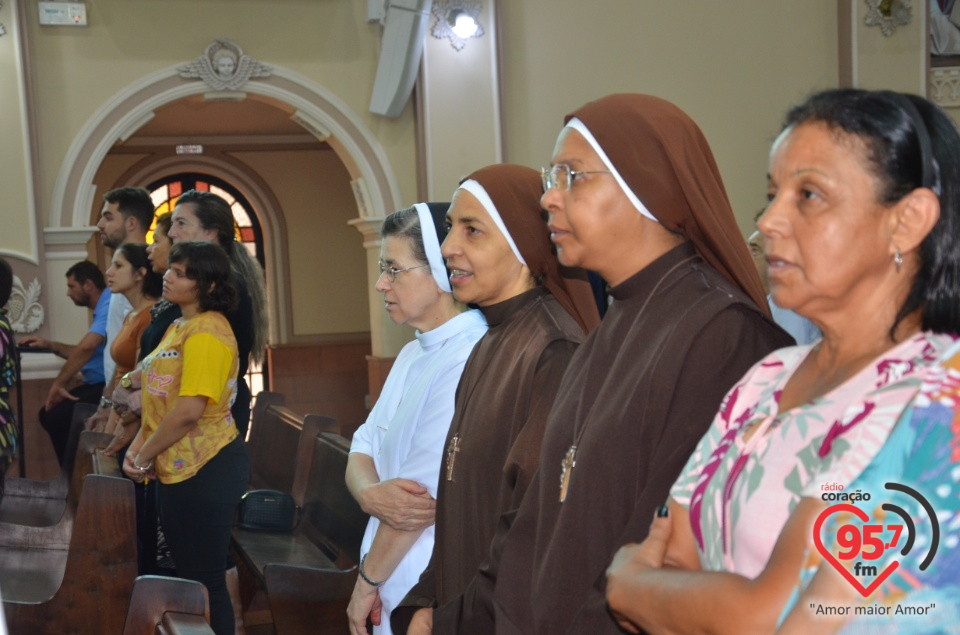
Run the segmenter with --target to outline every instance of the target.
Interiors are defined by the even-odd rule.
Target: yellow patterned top
[[[171,325],[159,345],[144,361],[142,375],[142,433],[145,442],[152,435],[180,396],[205,396],[209,401],[197,425],[178,441],[158,456],[155,462],[155,470],[161,482],[167,484],[181,482],[191,477],[238,434],[230,409],[236,395],[236,383],[239,363],[236,341],[228,321],[220,312],[207,311],[190,318],[180,318]]]

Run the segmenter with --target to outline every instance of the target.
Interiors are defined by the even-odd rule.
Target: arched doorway
[[[367,358],[382,354],[384,340],[393,347],[397,328],[382,313],[371,289],[377,274],[376,236],[381,218],[401,205],[400,189],[385,152],[361,118],[326,88],[276,65],[272,77],[248,81],[240,92],[218,96],[199,81],[184,81],[173,66],[153,74],[119,92],[94,115],[72,143],[54,187],[50,219],[44,236],[52,244],[88,247],[91,220],[99,212],[98,195],[120,185],[149,185],[185,171],[213,175],[235,185],[248,199],[262,227],[270,311],[271,388],[287,395],[288,405],[302,412],[322,412],[354,427],[366,417],[364,402],[368,384]],[[252,125],[262,126],[262,114],[280,116],[292,129],[278,127],[271,138],[247,143],[242,133],[211,129],[206,123],[227,121],[215,115],[231,104],[246,104],[260,113],[244,120]],[[302,153],[283,165],[262,156],[264,152]],[[191,122],[198,128],[185,137],[172,131],[172,124]],[[177,144],[203,148],[202,154],[180,153]],[[196,108],[177,118],[170,109]]]
[[[345,169],[352,191],[349,207],[353,210],[356,228],[362,230],[365,247],[371,251],[380,219],[401,206],[402,199],[398,182],[384,150],[360,117],[345,103],[328,89],[293,71],[274,65],[272,76],[248,81],[242,88],[248,99],[272,100],[288,112],[289,121],[295,122],[299,129],[329,147]],[[89,236],[90,219],[98,212],[96,179],[107,156],[115,146],[135,137],[140,129],[150,123],[158,109],[189,97],[205,98],[210,89],[201,81],[183,81],[175,65],[149,75],[124,89],[103,105],[72,142],[54,186],[46,239],[61,244],[85,245]],[[265,249],[271,284],[276,295],[271,298],[284,318],[271,323],[271,342],[296,342],[296,326],[283,313],[294,295],[285,274],[291,267],[284,241],[283,219],[269,215],[280,206],[260,205],[255,202],[256,210],[264,212]],[[185,155],[154,163],[128,176],[123,184],[149,183],[167,174],[213,163],[221,175],[228,171],[244,172],[235,163],[198,156],[189,157]],[[374,354],[379,354],[385,338],[390,338],[396,328],[376,312],[370,311],[366,317]],[[375,278],[376,255],[367,257],[367,272],[371,281]],[[257,198],[261,201],[269,200],[273,195],[264,189]]]

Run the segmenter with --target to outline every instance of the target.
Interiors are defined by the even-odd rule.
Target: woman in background
[[[177,305],[161,298],[151,310],[151,320],[141,337],[138,362],[142,361],[146,356],[154,350],[173,321],[180,317],[180,311]],[[167,212],[157,217],[153,237],[153,242],[148,248],[148,258],[153,271],[162,277],[167,271],[169,253],[173,243],[169,237],[172,220],[172,212]]]
[[[180,195],[174,210],[168,235],[174,244],[185,241],[214,241],[222,247],[230,259],[232,271],[231,281],[237,291],[238,307],[227,315],[238,344],[240,364],[236,400],[231,409],[241,437],[246,439],[250,416],[251,393],[245,378],[250,361],[262,362],[268,338],[268,310],[263,271],[259,264],[237,239],[236,225],[229,204],[221,197],[213,193],[190,190]]]
[[[360,571],[348,611],[352,635],[366,634],[366,617],[371,616],[375,633],[390,634],[389,614],[418,579],[429,560],[433,545],[434,510],[444,443],[454,410],[454,397],[468,355],[487,329],[482,312],[465,308],[454,300],[440,248],[446,235],[445,214],[450,204],[422,204],[388,215],[381,228],[380,275],[375,288],[383,295],[385,308],[394,323],[416,328],[416,340],[406,345],[398,355],[378,399],[366,422],[354,433],[346,474],[347,485],[362,507],[371,517],[362,543]]]
[[[179,197],[175,206],[168,235],[174,244],[185,241],[206,241],[218,243],[227,254],[231,263],[231,282],[236,290],[238,299],[237,308],[226,315],[237,342],[240,363],[236,388],[237,392],[231,410],[241,439],[246,440],[250,420],[252,395],[246,380],[246,375],[251,359],[256,363],[263,362],[268,336],[268,310],[263,271],[259,264],[237,239],[236,224],[229,204],[221,197],[213,193],[189,190]],[[228,568],[228,584],[235,611],[235,621],[240,624],[242,612],[238,569],[233,565]],[[244,631],[238,628],[238,635]]]
[[[233,635],[236,624],[226,583],[229,544],[235,509],[249,482],[249,459],[229,409],[235,395],[238,364],[236,339],[224,314],[234,309],[237,300],[231,283],[230,261],[218,245],[207,243],[180,243],[171,248],[168,270],[164,277],[164,298],[180,306],[182,317],[172,325],[157,348],[145,358],[141,369],[131,373],[133,379],[143,381],[142,428],[125,456],[123,470],[136,483],[155,476],[159,481],[159,508],[167,541],[176,562],[178,576],[203,583],[209,592],[211,625],[216,635]]]

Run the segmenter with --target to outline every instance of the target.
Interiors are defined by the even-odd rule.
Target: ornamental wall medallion
[[[14,332],[20,334],[32,333],[38,330],[43,323],[44,315],[44,310],[39,301],[42,286],[36,278],[25,288],[22,281],[18,276],[14,275],[11,294],[6,307],[10,324]]]
[[[178,69],[180,77],[187,79],[201,79],[214,91],[239,91],[252,77],[268,77],[272,75],[272,68],[244,54],[241,48],[230,40],[218,39],[208,46],[204,54]]]
[[[908,25],[912,20],[912,8],[910,4],[911,0],[866,0],[869,9],[864,22],[868,26],[880,26],[883,36],[891,36],[897,27]]]

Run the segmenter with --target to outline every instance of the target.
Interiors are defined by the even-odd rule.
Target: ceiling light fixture
[[[433,4],[431,11],[436,20],[431,32],[434,37],[438,39],[448,38],[455,50],[459,51],[463,49],[467,39],[481,37],[484,32],[477,20],[481,10],[480,3],[467,0],[452,0],[448,2],[438,2]]]

